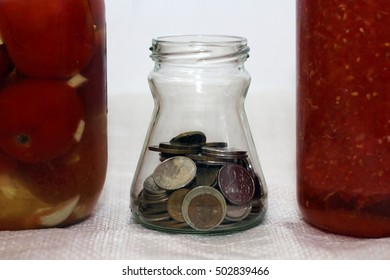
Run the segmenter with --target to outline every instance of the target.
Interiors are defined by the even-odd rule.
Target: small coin
[[[217,182],[218,175],[219,171],[220,168],[215,166],[206,166],[208,167],[202,166],[198,166],[197,169],[196,181],[196,185],[201,186],[214,186]]]
[[[194,179],[196,175],[196,164],[190,158],[181,156],[177,156],[168,159],[159,164],[156,168],[153,173],[153,178],[155,183],[161,188],[167,190],[173,190],[181,188],[191,183]]]
[[[218,182],[222,193],[228,201],[236,205],[248,205],[253,197],[255,190],[255,186],[254,181],[250,174],[246,169],[239,165],[235,164],[227,164],[220,169],[218,177]]]
[[[263,211],[265,206],[263,198],[258,198],[253,200],[252,201],[252,207],[251,212],[254,213],[259,213]]]
[[[146,192],[149,194],[163,195],[166,194],[166,190],[160,188],[155,182],[152,175],[149,175],[145,180],[143,184],[144,190]]]
[[[143,204],[150,206],[152,206],[156,204],[162,204],[167,202],[168,198],[168,196],[166,196],[156,199],[145,198],[145,197],[144,195]]]
[[[198,150],[188,150],[169,148],[162,148],[159,146],[153,145],[155,146],[149,146],[148,149],[152,151],[158,152],[171,155],[183,155],[195,153],[195,154],[198,153]]]
[[[190,190],[186,189],[180,189],[175,191],[169,196],[169,198],[167,204],[167,210],[172,219],[179,222],[185,222],[185,221],[182,214],[182,205],[184,198]]]
[[[217,159],[216,157],[212,157],[201,155],[188,155],[189,159],[190,158],[197,163],[196,164],[200,165],[215,166],[222,166],[226,164],[227,162],[231,162],[231,160],[221,159]]]
[[[205,143],[206,141],[206,136],[203,132],[197,131],[188,131],[190,132],[185,132],[178,135],[170,140],[171,143],[181,143],[194,144],[198,144]]]
[[[193,228],[202,231],[209,230],[214,228],[218,226],[223,220],[226,214],[226,203],[224,198],[220,192],[213,188],[206,186],[200,186],[191,190],[185,197],[183,201],[182,208],[182,213],[185,221]]]
[[[167,221],[171,219],[168,213],[154,214],[149,214],[144,212],[140,212],[141,216],[142,214],[143,219],[149,222]]]
[[[247,157],[247,153],[246,151],[233,148],[227,148],[229,147],[224,148],[206,147],[202,147],[202,155],[223,159],[240,159],[245,158]]]
[[[140,205],[139,206],[139,211],[143,213],[150,214],[157,214],[166,213],[167,211],[167,205],[161,205],[158,207],[149,207],[148,205],[142,204]]]
[[[228,146],[228,143],[226,142],[207,142],[200,145],[203,147],[209,147],[220,148],[224,148]]]
[[[159,144],[159,148],[168,149],[174,149],[186,151],[192,152],[193,151],[199,152],[201,148],[201,145],[199,144],[187,144],[183,143],[167,142],[162,142]]]
[[[240,221],[244,219],[250,214],[252,207],[252,205],[245,206],[228,204],[227,206],[227,210],[226,214],[225,219],[229,221]]]

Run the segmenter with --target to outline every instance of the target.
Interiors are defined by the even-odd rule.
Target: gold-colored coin
[[[167,210],[172,219],[179,222],[185,222],[184,218],[182,214],[182,205],[184,198],[190,190],[186,189],[180,189],[175,191],[169,196],[169,198],[167,204]]]

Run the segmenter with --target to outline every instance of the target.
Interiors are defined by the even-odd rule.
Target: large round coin
[[[175,190],[183,187],[187,185],[192,182],[196,175],[196,165],[190,158],[181,156],[177,156],[168,159],[159,164],[156,168],[153,173],[153,178],[155,183],[161,188],[167,190]]]
[[[197,230],[204,231],[210,230],[218,226],[222,222],[225,217],[227,208],[225,200],[222,194],[214,188],[206,186],[200,186],[191,190],[185,197],[183,201],[182,208],[182,213],[185,221],[193,228]]]
[[[220,169],[218,177],[219,186],[221,191],[228,201],[236,205],[248,205],[253,197],[255,190],[255,186],[254,181],[251,175],[246,169],[239,165],[235,164],[227,164]]]

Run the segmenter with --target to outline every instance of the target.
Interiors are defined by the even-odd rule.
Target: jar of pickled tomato
[[[105,8],[103,0],[6,0],[0,2],[0,230],[11,230],[67,226],[86,219],[91,213],[98,199],[105,180],[107,160],[106,52]]]
[[[299,205],[304,218],[311,224],[330,232],[361,237],[377,237],[390,236],[390,40],[390,5],[388,0],[297,0],[298,77],[297,116],[297,192]]]

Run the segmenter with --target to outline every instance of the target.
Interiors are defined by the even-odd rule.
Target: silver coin
[[[152,214],[144,213],[140,212],[140,213],[145,221],[151,222],[166,221],[171,220],[171,219],[168,213],[156,214]]]
[[[141,204],[138,209],[139,209],[140,212],[153,215],[154,214],[159,214],[166,213],[167,211],[167,206],[165,205],[161,205],[158,207],[150,207],[147,205]]]
[[[150,198],[148,199],[147,200],[144,196],[143,203],[143,204],[148,205],[150,205],[166,203],[168,199],[168,196],[163,196],[165,197],[162,197],[158,199],[154,199],[150,200]]]
[[[216,227],[224,220],[226,213],[227,209],[225,200],[223,196],[220,192],[213,188],[208,186],[200,186],[191,190],[185,197],[183,201],[182,208],[182,214],[186,222],[193,228],[201,231],[205,231],[210,230]]]
[[[226,214],[225,219],[229,221],[240,221],[244,219],[250,214],[252,207],[252,205],[245,206],[241,206],[229,204],[227,206],[227,210]]]
[[[197,163],[196,164],[200,165],[213,166],[222,166],[226,164],[226,162],[230,162],[232,160],[221,159],[223,160],[216,159],[215,157],[211,157],[202,155],[188,155],[189,159],[190,158]]]
[[[152,175],[149,175],[145,180],[143,184],[144,190],[144,191],[149,193],[152,194],[166,194],[166,190],[160,188],[155,182]]]
[[[227,148],[229,147],[224,148],[206,147],[202,147],[202,154],[209,155],[213,155],[221,157],[243,157],[247,156],[247,151],[234,148]]]
[[[159,164],[156,168],[153,173],[153,178],[155,183],[161,188],[167,190],[173,190],[181,188],[189,184],[195,179],[196,173],[197,168],[195,163],[190,158],[181,156],[180,156],[170,158]]]

